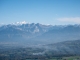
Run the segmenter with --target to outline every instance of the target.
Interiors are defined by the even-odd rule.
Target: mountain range
[[[63,55],[68,54],[68,55],[72,54],[72,55],[76,54],[74,55],[80,55],[80,25],[54,25],[56,26],[50,25],[45,25],[38,23],[37,24],[33,23],[28,23],[24,24],[20,24],[16,25],[12,24],[4,25],[0,26],[0,49],[3,49],[3,47],[7,49],[10,47],[18,47],[19,49],[19,46],[26,47],[30,47],[34,49],[40,48],[38,49],[40,49],[39,51],[43,49],[45,50],[42,52],[34,53],[34,50],[33,53],[36,54],[40,53],[44,54],[48,54],[46,53],[50,54],[49,53],[53,55],[60,55],[58,54]]]
[[[38,23],[37,24],[33,23],[29,24],[25,23],[27,24],[15,25],[11,24],[0,26],[0,42],[15,42],[22,43],[23,42],[27,44],[27,43],[40,44],[47,44],[59,42],[71,40],[76,40],[80,39],[80,25],[54,25],[56,26],[50,25],[45,25]]]

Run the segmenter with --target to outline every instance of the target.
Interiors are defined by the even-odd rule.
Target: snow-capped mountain
[[[42,41],[42,44],[43,42],[46,42],[46,43],[56,43],[56,42],[63,42],[63,41],[76,40],[80,39],[80,25],[53,26],[53,28],[47,32],[46,32],[40,36],[36,37],[36,40],[38,39],[39,41]],[[40,39],[40,40],[39,40]]]
[[[29,24],[25,23],[27,24],[14,25],[13,24],[5,25],[4,25],[0,27],[0,41],[9,41],[7,40],[11,41],[24,40],[26,40],[40,35],[46,32],[52,28],[52,26],[50,25],[44,25],[37,23],[38,24],[33,23]]]
[[[25,21],[17,25],[16,24],[12,24],[4,25],[0,27],[0,42],[18,42],[33,43],[38,43],[43,44],[41,43],[46,44],[47,42],[47,44],[59,42],[64,41],[71,40],[75,40],[80,39],[80,25],[67,25],[63,26],[65,25],[61,26],[63,25],[55,26],[49,25],[45,25],[38,23],[34,24],[36,23],[26,23]]]

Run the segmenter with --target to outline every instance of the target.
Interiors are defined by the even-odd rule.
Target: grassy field
[[[48,59],[51,60],[80,60],[80,56],[71,56],[69,57],[68,57],[56,58]]]

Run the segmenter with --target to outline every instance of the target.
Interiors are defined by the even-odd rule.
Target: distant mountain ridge
[[[18,25],[14,25],[8,24],[10,25],[4,25],[0,27],[0,41],[6,41],[10,40],[11,41],[16,40],[14,41],[19,40],[26,40],[30,38],[35,37],[44,33],[48,31],[52,26],[50,25],[44,25],[37,23],[38,24],[32,23],[30,24],[26,24]]]
[[[25,24],[16,25],[12,24],[0,26],[0,42],[19,42],[17,43],[22,42],[20,43],[25,42],[26,44],[29,43],[35,43],[33,44],[37,43],[38,45],[38,43],[43,44],[47,44],[59,42],[70,40],[75,40],[80,39],[80,25],[60,25],[58,26],[54,25],[56,26],[49,25],[45,25],[38,23],[37,24],[33,23],[27,24],[29,23],[25,23]]]
[[[38,41],[40,42],[44,43],[42,42],[46,43],[44,42],[49,43],[53,43],[67,41],[72,40],[76,40],[80,39],[80,25],[69,25],[65,26],[53,26],[52,29],[46,32],[40,36],[36,37],[36,39],[34,37],[34,40],[40,40]]]

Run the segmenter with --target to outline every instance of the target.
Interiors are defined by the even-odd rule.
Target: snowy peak
[[[25,21],[20,22],[12,23],[12,25],[18,25],[27,24],[27,22]]]

